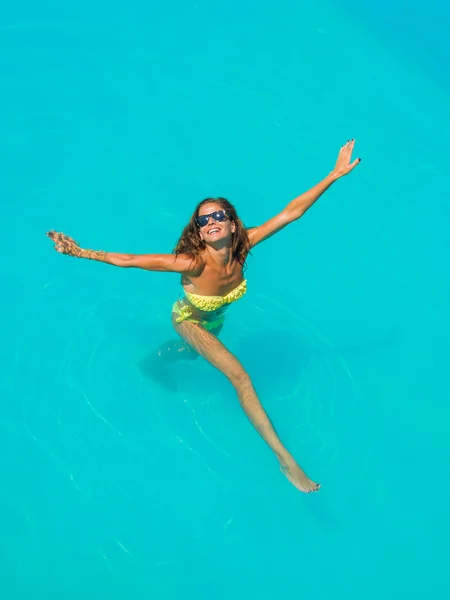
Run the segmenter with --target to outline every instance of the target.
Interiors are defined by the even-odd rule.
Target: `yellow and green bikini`
[[[177,314],[176,323],[187,321],[200,324],[208,330],[212,330],[217,328],[223,324],[225,317],[225,309],[232,303],[243,297],[247,289],[247,281],[244,279],[237,287],[227,294],[223,296],[205,296],[197,294],[192,294],[186,291],[183,297],[172,306],[172,313]],[[195,317],[192,308],[197,309],[197,311],[209,313],[220,311],[215,320],[202,320]]]

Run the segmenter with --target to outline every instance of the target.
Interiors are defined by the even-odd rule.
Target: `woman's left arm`
[[[334,168],[327,177],[306,192],[294,199],[286,206],[284,210],[270,219],[261,226],[252,228],[248,230],[251,248],[267,239],[282,229],[287,225],[300,218],[318,199],[334,182],[351,172],[361,161],[360,157],[351,163],[354,140],[351,140],[341,147],[336,164]]]

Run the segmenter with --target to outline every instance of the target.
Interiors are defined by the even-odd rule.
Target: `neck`
[[[225,266],[229,265],[233,262],[232,247],[230,246],[226,246],[215,248],[212,246],[207,246],[207,251],[209,256],[213,262],[221,266]]]

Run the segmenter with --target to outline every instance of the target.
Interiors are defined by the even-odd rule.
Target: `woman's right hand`
[[[76,257],[82,257],[82,253],[83,251],[75,240],[63,233],[50,230],[45,234],[55,243],[54,248],[57,252],[71,256]]]

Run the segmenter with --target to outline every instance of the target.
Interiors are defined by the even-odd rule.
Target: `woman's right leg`
[[[182,339],[175,339],[164,343],[155,351],[145,358],[139,361],[138,365],[142,373],[161,386],[169,391],[174,392],[178,390],[178,382],[176,376],[170,364],[185,360],[194,360],[198,358],[198,354],[187,342]]]
[[[194,349],[227,377],[235,388],[241,405],[250,420],[261,436],[273,451],[280,463],[281,469],[288,479],[301,491],[307,493],[318,490],[320,486],[309,479],[282,444],[268,416],[260,402],[249,376],[234,355],[213,335],[200,325],[187,321],[177,323],[173,318],[173,325],[178,334]]]
[[[144,359],[139,362],[138,365],[142,372],[167,390],[174,392],[178,390],[178,383],[176,378],[176,374],[171,367],[171,363],[176,363],[180,361],[191,361],[196,359],[200,356],[195,349],[188,344],[186,340],[178,338],[166,342]],[[221,332],[223,324],[221,324],[210,332],[216,336]]]

